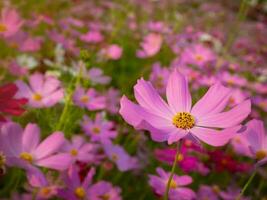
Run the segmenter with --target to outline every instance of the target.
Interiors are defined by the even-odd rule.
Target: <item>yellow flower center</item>
[[[111,158],[113,161],[117,161],[118,159],[118,155],[114,153],[112,153]]]
[[[256,152],[256,159],[259,160],[260,160],[266,157],[267,156],[267,152],[264,150],[260,150]]]
[[[177,161],[179,162],[183,160],[184,158],[184,156],[183,155],[179,153],[177,156]]]
[[[44,187],[42,188],[41,188],[40,192],[41,196],[45,197],[49,195],[51,193],[51,189],[48,187]]]
[[[36,101],[41,101],[43,97],[39,94],[38,93],[34,93],[36,94],[33,94],[32,99]]]
[[[109,200],[110,198],[109,194],[105,194],[98,197],[101,199],[104,200]]]
[[[172,179],[170,183],[170,188],[174,189],[178,187],[177,183]]]
[[[99,134],[100,132],[100,128],[96,127],[95,126],[92,130],[93,133],[95,134]]]
[[[177,128],[184,129],[191,129],[195,124],[195,120],[193,116],[189,113],[185,112],[180,112],[176,114],[173,118],[173,126],[174,124]]]
[[[80,100],[82,103],[87,103],[89,101],[89,97],[85,95],[81,97]]]
[[[71,155],[73,156],[77,156],[78,155],[78,151],[76,149],[72,149],[70,152]]]
[[[202,55],[198,54],[196,56],[195,54],[195,59],[198,61],[203,61],[204,59],[204,57]]]
[[[84,189],[81,187],[79,187],[75,189],[75,194],[77,198],[82,199],[84,198],[86,194]]]
[[[0,33],[3,32],[7,31],[7,28],[5,24],[1,23],[0,24]]]
[[[20,158],[30,163],[32,163],[33,159],[32,155],[26,152],[22,152],[20,155]]]
[[[6,161],[6,159],[5,155],[1,152],[0,153],[0,167],[5,165]]]

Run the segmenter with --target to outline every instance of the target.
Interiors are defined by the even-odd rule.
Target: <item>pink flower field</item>
[[[267,200],[267,0],[42,0],[0,0],[0,200]]]

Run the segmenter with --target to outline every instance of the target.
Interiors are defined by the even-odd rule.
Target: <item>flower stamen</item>
[[[188,130],[186,129],[190,129],[193,128],[195,124],[195,120],[193,116],[189,113],[185,112],[180,112],[176,114],[173,118],[173,125],[174,125],[178,128]]]

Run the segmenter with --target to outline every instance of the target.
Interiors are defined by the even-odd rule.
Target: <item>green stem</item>
[[[240,193],[236,199],[236,200],[240,200],[242,196],[245,192],[248,187],[255,176],[257,172],[257,171],[255,168],[253,173],[248,180],[242,189]]]
[[[234,41],[239,29],[240,24],[241,20],[242,22],[245,18],[249,7],[248,0],[242,0],[242,1],[239,8],[238,14],[232,29],[230,29],[231,31],[228,36],[224,50],[225,53],[231,48],[232,44]]]
[[[64,127],[64,123],[68,115],[69,108],[72,102],[72,97],[74,90],[74,89],[76,87],[80,84],[82,72],[82,68],[80,66],[79,72],[76,78],[75,84],[75,87],[73,88],[72,86],[73,82],[72,80],[71,83],[68,89],[68,93],[65,99],[65,103],[63,111],[60,117],[59,121],[56,126],[56,130],[60,130],[63,129],[62,131],[64,131]]]
[[[180,147],[179,143],[180,145],[179,141],[177,144],[177,148],[174,162],[173,163],[171,173],[167,183],[167,186],[165,191],[164,198],[163,200],[168,200],[168,196],[170,188],[171,182],[173,178],[175,171],[176,166],[177,164],[179,152],[179,145]]]

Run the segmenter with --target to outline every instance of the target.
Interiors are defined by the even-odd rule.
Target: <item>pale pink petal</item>
[[[140,81],[139,79],[137,83],[134,87],[135,98],[140,105],[148,110],[152,113],[165,118],[171,118],[176,114],[172,112],[167,104],[160,96],[154,88],[151,83],[141,79]]]
[[[186,77],[184,76],[179,72],[175,69],[171,74],[169,78],[166,90],[166,92],[168,103],[174,112],[190,112],[191,108],[191,95],[188,87],[188,83]]]
[[[212,115],[203,116],[197,119],[196,125],[199,126],[207,127],[226,128],[232,127],[238,125],[250,114],[251,110],[251,101],[249,100],[247,100],[239,104],[232,109],[228,111],[220,113],[210,114]]]
[[[69,165],[70,167],[72,160],[71,154],[70,156],[68,153],[61,153],[59,154],[58,154],[51,156],[48,157],[37,161],[36,164],[37,165],[43,167],[45,167],[51,169],[60,170],[60,171],[68,169]]]
[[[54,105],[60,101],[62,98],[63,100],[64,94],[63,89],[60,89],[56,91],[51,94],[50,94],[42,100],[43,104],[45,107],[49,107]]]
[[[200,117],[204,115],[213,114],[221,112],[226,106],[229,100],[231,94],[231,90],[225,87],[219,83],[217,83],[212,86],[211,86],[207,92],[193,107],[191,113],[196,117]]]
[[[266,139],[265,139],[267,136],[265,135],[264,126],[263,122],[259,120],[254,120],[256,119],[249,121],[246,125],[247,129],[245,130],[244,134],[248,140],[249,143],[254,152],[255,152],[258,150],[265,148],[264,145]]]
[[[18,93],[16,94],[16,98],[20,98],[23,97],[27,98],[31,98],[33,93],[32,91],[27,84],[22,81],[18,80],[17,82],[16,80],[16,84],[18,88]]]
[[[176,181],[179,186],[187,185],[192,183],[193,181],[193,180],[190,176],[184,175],[185,176],[181,176],[177,177]]]
[[[6,155],[11,157],[13,156],[15,157],[19,155],[22,151],[22,133],[23,131],[19,124],[14,123],[12,122],[8,122],[1,127],[1,138],[0,136],[1,142],[1,149]]]
[[[46,138],[36,149],[34,153],[34,154],[37,159],[41,159],[54,153],[63,145],[65,141],[64,136],[62,132],[55,132]]]
[[[168,135],[168,143],[169,145],[173,143],[178,141],[184,137],[188,134],[188,131],[180,129],[179,129],[175,127],[172,132],[171,131]]]
[[[212,146],[222,146],[226,144],[238,131],[239,129],[240,131],[241,126],[231,128],[222,130],[223,131],[219,131],[212,129],[199,127],[195,127],[189,131],[192,133],[192,134],[202,141]]]
[[[30,85],[34,92],[38,93],[42,91],[43,89],[44,80],[44,76],[43,75],[39,73],[37,73],[33,74],[31,77],[30,75],[29,81]]]
[[[40,139],[40,131],[39,127],[35,124],[30,124],[32,123],[28,124],[24,130],[22,140],[23,147],[23,151],[31,153],[30,152],[36,148],[39,143]]]
[[[42,94],[47,95],[48,95],[56,90],[60,85],[60,81],[53,77],[47,77],[46,81],[44,82]]]

